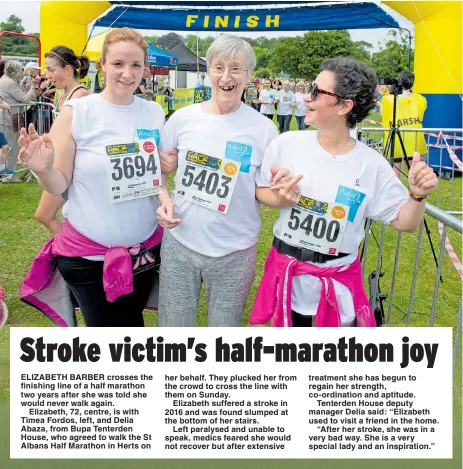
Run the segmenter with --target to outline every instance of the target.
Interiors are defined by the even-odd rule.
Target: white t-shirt
[[[269,90],[264,89],[260,92],[259,96],[259,100],[262,101],[267,101],[265,102],[271,101],[276,98],[277,93],[276,91],[271,89]],[[261,104],[260,111],[260,113],[265,114],[274,114],[275,109],[274,104],[274,103],[270,104]]]
[[[277,96],[279,100],[277,108],[277,115],[292,115],[293,111],[293,107],[291,106],[291,102],[293,102],[295,98],[295,94],[291,91],[285,92],[284,90],[280,90]]]
[[[409,199],[408,192],[383,156],[359,141],[351,151],[342,155],[333,155],[322,148],[318,142],[317,131],[286,132],[272,142],[267,149],[263,162],[258,174],[258,186],[269,187],[270,166],[275,165],[289,168],[292,174],[304,174],[299,186],[302,195],[320,202],[334,202],[348,206],[348,219],[339,252],[351,254],[319,265],[329,267],[351,264],[357,258],[359,246],[364,237],[364,224],[366,218],[383,221],[389,223],[396,219],[401,208]],[[293,276],[292,309],[302,314],[315,315],[319,300],[321,284],[318,278],[309,275]],[[343,325],[350,325],[355,317],[351,295],[347,288],[334,280],[336,293],[341,313]],[[283,223],[292,212],[292,208],[281,209],[273,230],[275,236],[288,244],[296,244],[282,234],[288,231]]]
[[[299,92],[295,93],[295,101],[296,105],[295,112],[295,116],[305,116],[307,112],[307,104],[304,99],[304,97],[308,95],[307,94],[303,94]]]
[[[256,244],[260,229],[259,204],[255,197],[255,180],[257,168],[261,165],[265,150],[270,142],[277,137],[278,133],[274,123],[243,103],[234,113],[223,115],[216,115],[203,112],[203,104],[199,103],[177,110],[167,122],[161,133],[161,148],[166,151],[171,148],[178,148],[178,168],[175,178],[175,189],[173,197],[175,208],[174,216],[182,220],[181,224],[170,231],[177,241],[193,251],[212,257],[221,257],[237,251],[246,249]],[[186,157],[189,150],[209,157],[221,159],[225,158],[241,162],[241,167],[227,213],[221,213],[186,200],[177,192],[185,177]]]
[[[157,227],[156,209],[160,206],[157,198],[153,196],[111,204],[111,190],[108,173],[108,157],[105,146],[132,143],[136,141],[138,134],[137,130],[154,130],[154,134],[159,136],[165,120],[162,106],[136,97],[131,105],[116,105],[108,102],[98,93],[74,100],[67,101],[65,105],[73,108],[71,133],[76,143],[76,152],[72,182],[69,187],[68,198],[63,214],[77,231],[94,241],[108,247],[117,246],[130,247],[145,240],[151,236]]]

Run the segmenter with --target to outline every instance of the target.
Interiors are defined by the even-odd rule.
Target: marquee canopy
[[[369,29],[399,27],[398,23],[388,14],[374,3],[347,3],[321,4],[317,3],[309,6],[263,9],[178,9],[174,7],[167,9],[144,8],[132,6],[117,6],[96,21],[95,26],[110,27],[131,27],[137,29],[153,29],[185,31],[292,31],[358,29]],[[160,2],[149,2],[158,5],[166,5]],[[203,2],[212,6],[213,2]],[[201,2],[194,2],[197,6]]]
[[[156,66],[167,67],[176,66],[178,62],[177,56],[158,48],[151,44],[148,44],[148,60],[150,66]]]

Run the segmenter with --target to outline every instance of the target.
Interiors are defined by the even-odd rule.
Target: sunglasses
[[[313,101],[317,98],[318,94],[324,94],[330,96],[335,97],[343,101],[347,98],[343,98],[331,92],[326,91],[319,88],[317,84],[313,82],[309,84],[308,89],[308,91],[311,95]]]

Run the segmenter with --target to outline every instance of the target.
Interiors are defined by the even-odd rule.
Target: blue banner
[[[95,26],[128,27],[139,29],[150,29],[178,31],[291,31],[388,28],[399,27],[398,23],[388,14],[374,3],[349,3],[347,4],[325,4],[313,6],[268,9],[226,10],[159,9],[128,7],[117,6],[95,22]]]

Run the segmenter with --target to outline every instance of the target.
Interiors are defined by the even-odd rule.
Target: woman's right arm
[[[54,234],[60,233],[64,221],[57,217],[58,212],[63,206],[65,202],[64,198],[60,195],[53,195],[47,192],[43,192],[39,205],[35,213],[35,219],[42,224]]]

